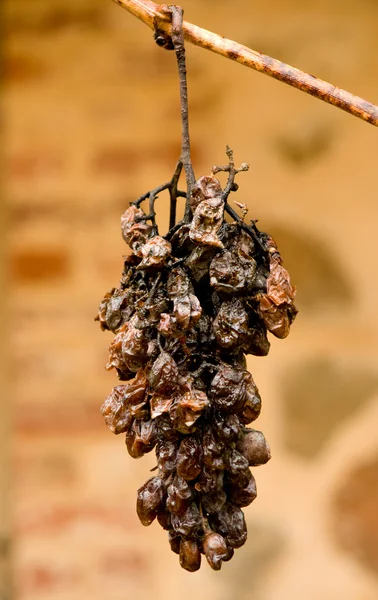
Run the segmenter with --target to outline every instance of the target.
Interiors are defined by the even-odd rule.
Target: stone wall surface
[[[274,340],[268,358],[250,358],[248,363],[263,397],[263,412],[256,426],[263,430],[272,448],[273,460],[256,471],[258,498],[246,511],[249,541],[218,574],[205,566],[196,575],[183,572],[158,525],[142,528],[135,513],[135,491],[147,478],[155,457],[132,461],[119,437],[110,435],[98,409],[117,379],[104,370],[110,338],[92,321],[104,292],[118,283],[125,247],[120,234],[119,217],[130,201],[171,177],[180,149],[178,86],[174,55],[155,46],[149,29],[109,0],[5,0],[3,7],[6,40],[3,75],[4,153],[7,204],[6,249],[8,301],[5,320],[10,336],[7,371],[11,386],[0,411],[3,427],[8,403],[12,412],[12,446],[11,509],[0,532],[0,570],[12,554],[14,591],[4,566],[0,600],[155,600],[175,598],[205,600],[375,600],[378,596],[378,320],[377,185],[378,129],[286,86],[198,48],[187,47],[193,157],[197,174],[207,174],[211,165],[224,163],[226,143],[233,147],[237,162],[250,162],[250,172],[240,175],[239,201],[247,203],[249,215],[276,238],[298,291],[299,314],[288,340]],[[296,66],[378,103],[378,4],[372,0],[324,0],[257,3],[246,0],[192,0],[184,4],[186,19]],[[167,226],[167,197],[160,197],[159,225]]]

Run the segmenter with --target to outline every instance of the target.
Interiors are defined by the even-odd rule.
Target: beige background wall
[[[226,143],[234,148],[237,161],[251,163],[250,173],[240,175],[239,201],[248,203],[249,215],[275,235],[298,290],[299,315],[287,341],[274,340],[268,358],[250,358],[249,365],[263,397],[263,413],[256,425],[265,432],[274,453],[270,463],[256,470],[259,498],[246,512],[250,534],[246,546],[217,574],[205,566],[196,575],[181,571],[160,527],[142,528],[134,512],[135,490],[148,476],[154,456],[135,462],[127,454],[121,437],[112,436],[103,423],[98,408],[117,380],[103,370],[110,338],[92,321],[103,293],[119,281],[124,249],[118,219],[130,200],[170,178],[179,150],[178,86],[174,56],[154,45],[149,30],[109,0],[7,0],[4,4],[6,43],[4,90],[6,192],[9,216],[7,224],[8,306],[5,319],[9,326],[11,393],[4,395],[2,412],[12,408],[12,538],[15,592],[13,597],[4,577],[0,600],[112,600],[194,598],[198,600],[375,600],[378,595],[378,370],[378,306],[377,199],[378,136],[377,129],[268,78],[199,49],[187,48],[193,156],[197,175],[206,174],[212,164],[223,163]],[[372,0],[259,2],[195,0],[184,2],[187,19],[274,56],[378,103],[378,3]],[[9,550],[7,518],[0,550],[6,562]],[[164,227],[168,207],[162,196],[160,224]]]

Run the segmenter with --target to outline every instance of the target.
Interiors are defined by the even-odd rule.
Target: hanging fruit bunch
[[[137,514],[142,524],[148,526],[156,519],[167,532],[171,549],[179,555],[181,567],[189,571],[199,570],[203,553],[212,568],[218,571],[246,541],[247,531],[243,510],[256,498],[256,483],[250,468],[266,463],[270,458],[269,447],[262,432],[248,427],[260,414],[261,400],[257,386],[246,368],[245,355],[266,356],[270,347],[267,331],[279,338],[286,337],[297,312],[293,303],[295,292],[274,240],[258,229],[255,222],[245,224],[246,207],[236,202],[242,210],[241,218],[228,203],[230,193],[238,190],[234,175],[249,168],[247,164],[235,169],[232,151],[227,147],[228,165],[213,168],[210,175],[196,180],[191,166],[187,115],[185,69],[182,36],[173,12],[172,40],[178,56],[181,88],[183,138],[181,158],[171,181],[143,195],[130,206],[121,217],[122,236],[132,253],[125,259],[120,285],[106,294],[100,305],[97,318],[102,329],[116,334],[109,347],[108,370],[115,369],[122,383],[114,388],[100,409],[107,425],[114,434],[126,433],[126,447],[132,458],[139,458],[155,449],[157,471],[137,492]],[[159,235],[155,220],[155,200],[163,189],[169,190],[171,204],[170,229],[165,236]],[[182,196],[186,197],[185,218],[176,225],[176,202]],[[187,192],[176,189],[183,166],[186,174]],[[229,173],[224,190],[215,175],[221,170]],[[146,213],[141,207],[146,200],[149,206]]]
[[[137,513],[143,525],[150,525],[156,518],[168,534],[172,550],[180,555],[180,566],[190,571],[198,570],[203,552],[213,569],[218,570],[246,540],[247,530],[242,508],[247,506],[256,498],[256,484],[250,468],[267,462],[270,457],[269,447],[262,433],[246,427],[258,417],[261,409],[261,398],[252,376],[246,369],[245,355],[267,356],[270,347],[267,331],[280,338],[286,337],[297,312],[293,303],[295,292],[274,241],[270,236],[259,231],[253,222],[249,228],[241,219],[230,223],[224,220],[225,209],[233,214],[214,171],[225,168],[214,168],[211,176],[201,177],[193,186],[190,198],[192,220],[175,226],[163,238],[159,235],[152,214],[147,215],[139,206],[146,197],[156,199],[156,191],[150,192],[128,208],[121,218],[122,236],[133,252],[125,260],[120,286],[111,290],[100,304],[98,319],[102,328],[116,334],[109,348],[110,356],[106,368],[116,370],[123,384],[115,387],[101,408],[107,426],[116,434],[125,433],[127,450],[134,459],[156,449],[157,473],[137,491]],[[231,175],[229,189],[235,189],[232,154],[229,149]]]

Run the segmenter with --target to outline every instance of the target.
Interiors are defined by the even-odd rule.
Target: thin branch
[[[278,60],[258,52],[231,40],[222,37],[214,33],[184,21],[183,26],[184,39],[193,44],[214,52],[248,67],[261,72],[341,109],[378,127],[378,107],[363,99],[337,87]],[[149,0],[113,0],[153,29],[158,19],[161,30],[170,36],[171,33],[171,21],[162,10],[164,5],[159,5]]]
[[[175,225],[176,221],[177,196],[177,188],[179,179],[182,169],[182,164],[181,160],[179,160],[176,167],[175,172],[172,178],[170,188],[169,186],[170,202],[170,210],[169,231]]]
[[[229,164],[225,166],[212,166],[212,175],[222,171],[229,173],[228,180],[225,188],[222,193],[222,199],[226,204],[229,195],[231,191],[235,191],[238,189],[238,185],[235,182],[235,176],[240,172],[249,170],[249,166],[246,162],[241,164],[240,168],[235,168],[233,153],[232,149],[228,145],[225,150],[229,160]]]
[[[265,249],[255,229],[248,227],[243,221],[232,207],[227,203],[225,203],[225,207],[224,209],[227,214],[232,217],[232,219],[236,222],[238,226],[246,232],[260,248],[260,250],[265,251]]]
[[[189,123],[188,98],[187,89],[186,62],[184,39],[182,25],[183,27],[183,11],[180,6],[170,5],[166,10],[171,14],[172,24],[171,37],[177,60],[179,74],[180,88],[180,98],[182,131],[182,141],[180,161],[182,162],[186,174],[187,192],[187,200],[185,210],[184,220],[188,221],[190,218],[190,206],[189,201],[192,188],[195,182],[195,177],[191,161],[190,146]]]
[[[177,197],[187,198],[187,193],[178,189],[178,183],[182,169],[183,163],[179,160],[171,180],[145,193],[136,200],[130,203],[138,208],[145,200],[149,199],[149,213],[141,217],[137,217],[136,220],[145,221],[150,220],[154,228],[156,233],[158,233],[155,217],[156,215],[154,205],[158,197],[157,195],[161,192],[168,189],[170,196],[170,223],[169,227],[170,231],[175,225]]]

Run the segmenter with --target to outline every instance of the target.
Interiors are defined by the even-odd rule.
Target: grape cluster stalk
[[[210,175],[199,178],[190,189],[185,219],[171,227],[166,236],[160,236],[155,221],[154,203],[160,190],[168,189],[171,195],[171,207],[176,205],[176,198],[187,195],[177,190],[180,167],[171,182],[145,194],[130,206],[121,217],[122,236],[132,252],[125,260],[119,287],[108,292],[100,304],[97,318],[102,329],[115,333],[109,348],[108,370],[115,369],[121,383],[115,387],[102,406],[101,411],[107,425],[114,434],[126,434],[126,448],[131,457],[136,459],[155,449],[157,465],[152,476],[137,492],[136,510],[141,523],[147,527],[156,519],[167,533],[171,549],[179,555],[180,565],[189,572],[198,571],[203,554],[212,569],[219,570],[247,540],[247,529],[243,511],[256,497],[256,483],[250,468],[266,463],[270,458],[270,449],[262,432],[248,427],[260,415],[261,401],[258,389],[246,366],[246,355],[267,356],[270,346],[267,331],[279,338],[285,338],[297,313],[294,303],[295,292],[274,240],[257,228],[255,220],[248,225],[243,221],[247,210],[243,204],[236,203],[242,210],[241,218],[228,203],[228,195],[239,188],[233,179],[238,171],[248,169],[244,163],[239,170],[234,168],[232,154],[228,148],[229,166],[213,168]],[[215,174],[223,170],[230,174],[224,190]],[[144,201],[150,202],[146,213],[141,207]],[[231,221],[226,221],[225,214],[231,215]]]

